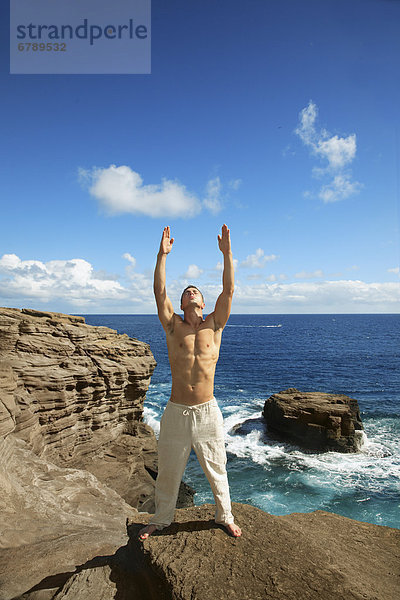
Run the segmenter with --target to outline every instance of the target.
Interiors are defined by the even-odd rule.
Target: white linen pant
[[[223,524],[230,524],[234,522],[231,510],[231,505],[226,467],[226,456],[223,426],[223,418],[215,398],[199,405],[188,406],[168,401],[160,423],[160,431],[158,443],[158,473],[155,490],[155,499],[156,513],[149,523],[156,525],[158,530],[168,526],[173,520],[179,488],[191,449],[193,448],[209,482],[214,496],[216,507],[215,522]]]

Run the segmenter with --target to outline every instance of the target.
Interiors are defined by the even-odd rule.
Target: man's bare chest
[[[189,327],[184,324],[175,327],[174,332],[168,336],[168,344],[169,350],[175,356],[183,359],[198,358],[218,358],[220,343],[220,336],[213,328],[205,326],[201,326],[198,330],[194,331]]]

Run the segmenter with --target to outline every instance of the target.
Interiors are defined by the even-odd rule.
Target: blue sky
[[[172,0],[152,2],[152,75],[9,75],[8,3],[1,7],[1,94],[2,144],[0,271],[0,305],[75,313],[155,313],[151,278],[163,226],[170,225],[175,244],[167,262],[167,290],[178,312],[180,291],[188,282],[199,286],[206,298],[206,311],[211,311],[221,288],[221,257],[216,238],[223,222],[230,227],[236,270],[236,287],[232,311],[238,313],[342,313],[399,312],[400,96],[400,2],[393,0],[224,0]]]

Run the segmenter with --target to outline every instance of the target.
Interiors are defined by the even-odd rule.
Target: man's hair
[[[197,290],[200,294],[202,298],[203,304],[204,302],[204,297],[202,293],[197,287],[193,285],[188,285],[183,291],[181,297],[181,305],[182,303],[183,297],[185,293],[188,289],[193,288]]]

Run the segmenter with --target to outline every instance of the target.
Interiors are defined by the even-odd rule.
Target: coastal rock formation
[[[23,309],[0,308],[0,574],[0,599],[13,597],[11,590],[21,590],[21,581],[33,584],[62,566],[65,571],[74,570],[77,563],[97,554],[114,552],[126,538],[125,518],[137,514],[136,508],[151,511],[154,507],[154,485],[157,472],[156,439],[153,430],[142,421],[144,398],[156,363],[148,345],[106,327],[88,326],[81,317]],[[193,505],[193,494],[188,486],[184,486],[180,505]]]
[[[333,514],[320,511],[307,514],[293,514],[281,517],[273,516],[249,505],[233,504],[233,512],[243,531],[243,536],[235,540],[213,522],[214,506],[208,505],[178,510],[176,514],[176,522],[167,529],[152,536],[142,544],[137,539],[138,531],[145,519],[144,514],[129,519],[128,532],[130,539],[111,556],[97,556],[81,565],[72,573],[60,572],[37,583],[35,587],[14,600],[110,600],[114,599],[201,600],[263,600],[267,598],[273,600],[393,600],[397,599],[400,580],[400,530],[358,522]]]
[[[360,448],[363,428],[357,401],[345,395],[317,392],[302,392],[293,387],[270,396],[265,403],[263,413],[269,433],[275,434],[308,449],[322,451],[332,450],[342,452],[355,452]]]
[[[0,418],[0,437],[12,434],[26,441],[36,453],[68,462],[79,456],[89,453],[104,443],[105,439],[114,440],[133,421],[141,421],[144,398],[156,363],[148,345],[105,327],[97,327],[86,325],[83,317],[41,312],[25,309],[20,310],[1,308],[0,313],[0,348],[2,395]]]
[[[127,500],[131,505],[139,507],[153,496],[154,477],[150,474],[156,472],[156,440],[152,429],[142,422],[143,401],[156,363],[148,345],[106,327],[96,327],[85,324],[83,317],[35,311],[1,308],[0,313],[0,439],[10,436],[24,441],[35,454],[55,465],[88,470]]]
[[[150,512],[154,507],[154,485],[157,472],[156,438],[152,429],[142,422],[143,404],[150,379],[156,364],[148,344],[118,333],[110,328],[86,325],[83,317],[24,309],[0,308],[0,439],[10,436],[22,439],[35,454],[61,467],[77,468],[89,471],[133,506]],[[193,505],[193,491],[187,486],[182,485],[179,506]]]

